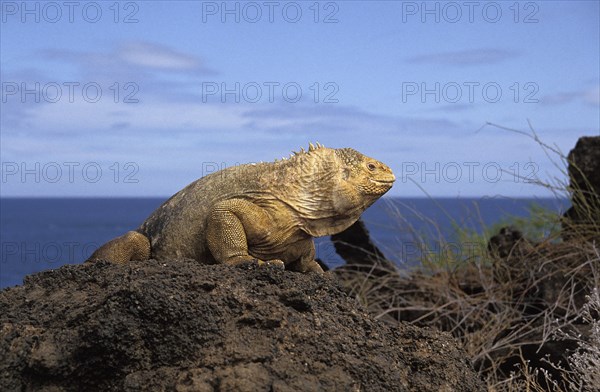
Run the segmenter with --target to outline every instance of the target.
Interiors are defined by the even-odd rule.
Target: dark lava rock
[[[368,231],[362,219],[358,219],[355,223],[345,230],[337,234],[330,236],[337,254],[347,262],[343,267],[344,271],[356,271],[368,273],[376,277],[383,276],[396,271],[396,267],[392,262],[388,260],[371,239]],[[342,271],[337,271],[338,276]]]
[[[594,239],[598,240],[600,229],[600,136],[589,136],[580,138],[577,142],[575,148],[571,150],[568,156],[568,171],[569,175],[572,207],[564,213],[563,238],[567,240],[574,238]]]
[[[516,257],[522,256],[525,253],[530,252],[532,247],[530,241],[523,237],[522,232],[510,226],[508,227],[502,227],[496,235],[492,236],[488,242],[487,247],[488,250],[493,257],[506,258],[512,255]]]
[[[374,319],[339,287],[330,275],[302,274],[266,268],[233,268],[221,265],[203,265],[193,261],[149,261],[118,265],[102,262],[66,266],[27,277],[24,285],[0,291],[0,390],[89,391],[108,390],[213,391],[481,391],[485,388],[472,369],[465,354],[448,334],[404,324],[391,325]]]
[[[579,138],[575,147],[568,155],[569,166],[568,170],[570,178],[571,184],[576,185],[580,189],[587,191],[593,191],[597,194],[600,194],[600,136],[588,136]]]

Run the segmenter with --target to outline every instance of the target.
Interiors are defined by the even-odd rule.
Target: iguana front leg
[[[320,265],[314,260],[316,253],[314,242],[312,238],[303,241],[296,244],[296,246],[301,255],[299,259],[288,267],[291,270],[305,273],[310,272],[324,273],[324,272]]]
[[[230,199],[215,204],[211,210],[208,219],[206,237],[208,248],[216,261],[227,264],[236,265],[257,261],[259,265],[271,265],[284,269],[284,262],[278,259],[268,260],[260,260],[249,254],[248,245],[248,240],[254,242],[269,241],[270,231],[274,229],[269,216],[262,208],[248,201],[241,199]]]

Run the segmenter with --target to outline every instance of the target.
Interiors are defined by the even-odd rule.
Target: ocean
[[[45,270],[57,268],[65,264],[77,264],[87,259],[95,249],[107,241],[139,226],[166,198],[0,198],[0,244],[1,250],[0,273],[0,288],[22,284],[23,279],[26,275]],[[528,217],[530,207],[535,204],[546,209],[561,213],[569,207],[568,200],[552,199],[496,198],[384,198],[378,201],[362,215],[373,240],[388,258],[400,265],[414,265],[417,253],[440,251],[432,241],[424,250],[420,239],[444,237],[451,244],[457,227],[467,227],[480,234],[483,228],[503,221],[511,216]],[[317,254],[330,268],[343,264],[327,236],[316,240]]]

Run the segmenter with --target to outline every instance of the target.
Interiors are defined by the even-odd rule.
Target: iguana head
[[[351,148],[343,148],[341,149],[336,149],[335,153],[341,161],[342,173],[342,180],[339,191],[353,196],[354,200],[360,204],[366,204],[365,209],[389,190],[392,186],[395,180],[395,176],[388,166],[372,158],[366,156]]]
[[[289,207],[295,210],[302,230],[315,237],[334,234],[344,230],[356,221],[365,210],[392,187],[395,177],[390,168],[377,160],[366,156],[351,148],[331,149],[317,144],[316,148],[311,144],[308,152],[303,150],[282,163],[285,168],[285,183],[276,191]]]

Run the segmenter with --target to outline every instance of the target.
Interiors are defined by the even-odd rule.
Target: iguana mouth
[[[396,179],[384,180],[368,179],[372,182],[380,184],[392,184],[396,181],[394,180]]]

